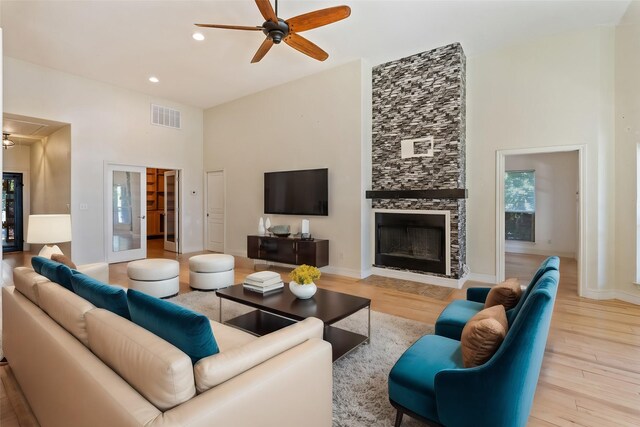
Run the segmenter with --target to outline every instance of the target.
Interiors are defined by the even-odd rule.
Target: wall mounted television
[[[328,169],[320,169],[270,172],[264,172],[264,213],[270,214],[328,216]]]

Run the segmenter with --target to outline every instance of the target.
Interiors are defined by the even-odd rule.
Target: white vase
[[[264,221],[262,217],[261,216],[259,221],[258,228],[258,235],[263,236],[265,235],[265,226]]]
[[[317,290],[317,286],[313,282],[310,284],[301,285],[293,281],[289,282],[289,288],[294,295],[299,299],[308,299],[314,296]]]
[[[268,216],[265,222],[265,229],[270,232],[271,224],[269,217]]]

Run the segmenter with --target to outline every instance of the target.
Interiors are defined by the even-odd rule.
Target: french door
[[[174,170],[164,172],[164,249],[168,251],[179,252],[179,202],[180,198],[179,189],[179,171]]]
[[[107,233],[106,250],[108,262],[114,263],[146,258],[147,243],[146,220],[146,168],[142,167],[108,164],[106,170],[105,184],[106,183],[105,217]]]

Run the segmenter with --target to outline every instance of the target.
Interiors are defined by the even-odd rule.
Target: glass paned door
[[[146,168],[132,166],[108,165],[106,180],[107,189],[106,214],[108,234],[107,244],[108,262],[113,263],[146,258]]]
[[[22,173],[15,173],[3,172],[2,189],[2,252],[23,251],[23,177]]]
[[[166,171],[164,174],[164,190],[165,194],[164,207],[164,249],[170,251],[179,252],[179,247],[178,243],[179,235],[179,171]]]

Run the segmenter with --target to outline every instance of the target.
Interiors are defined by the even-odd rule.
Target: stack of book
[[[245,289],[263,294],[281,289],[282,289],[284,285],[281,277],[279,273],[271,271],[260,271],[252,274],[246,277],[243,285]]]

